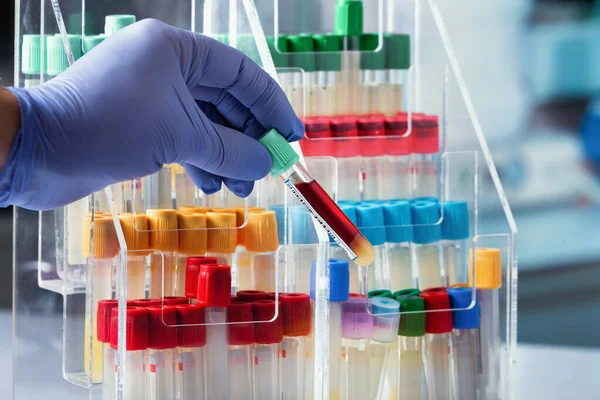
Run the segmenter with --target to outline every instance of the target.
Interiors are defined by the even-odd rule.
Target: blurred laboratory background
[[[451,40],[518,225],[519,285],[518,342],[595,347],[600,347],[600,318],[596,317],[600,308],[600,179],[598,174],[600,163],[600,0],[494,0],[439,1]],[[0,307],[11,307],[12,255],[12,209],[0,210]],[[3,85],[10,85],[13,80],[14,13],[12,0],[6,0],[0,7],[0,78]],[[49,292],[40,302],[39,307],[60,307],[60,299]],[[494,224],[503,222],[501,209],[484,221],[492,232]],[[480,189],[483,198],[494,191],[490,182]]]

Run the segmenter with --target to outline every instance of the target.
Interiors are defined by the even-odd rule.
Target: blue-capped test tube
[[[448,276],[449,285],[468,282],[468,252],[466,240],[469,238],[469,215],[468,206],[466,201],[450,201],[443,204],[443,218],[441,226],[442,232],[444,269]]]
[[[412,267],[410,247],[410,242],[413,238],[413,233],[411,211],[409,201],[395,200],[387,202],[382,205],[386,230],[386,244],[388,267],[390,275],[390,288],[392,289],[413,287],[416,283],[416,271],[413,271]]]
[[[453,319],[452,346],[454,350],[454,356],[456,368],[456,388],[457,398],[461,400],[478,400],[477,387],[477,379],[481,370],[481,357],[479,343],[480,311],[479,304],[472,288],[468,287],[456,287],[447,289],[453,311]],[[472,308],[466,309],[472,305],[474,303]]]
[[[418,286],[421,290],[434,287],[446,286],[445,274],[443,269],[441,245],[440,241],[442,237],[440,219],[440,203],[429,201],[416,201],[411,204],[411,214],[413,225],[413,236],[411,248],[412,249],[418,280]]]
[[[375,259],[371,266],[365,267],[359,267],[359,292],[365,294],[370,290],[383,289],[390,289],[390,278],[389,265],[387,261],[386,242],[386,230],[383,209],[380,204],[372,203],[364,203],[356,207],[358,227],[363,234],[373,246],[375,250]]]
[[[280,280],[283,278],[283,287],[285,292],[289,292],[308,293],[310,289],[309,270],[313,261],[317,256],[317,244],[319,243],[317,235],[311,215],[305,207],[301,205],[294,205],[289,208],[291,215],[290,243],[294,245],[294,251],[288,253],[286,271],[281,273]]]

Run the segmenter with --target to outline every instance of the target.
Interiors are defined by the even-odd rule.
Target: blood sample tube
[[[197,301],[205,306],[206,336],[207,398],[210,399],[227,399],[229,394],[228,384],[229,376],[228,360],[224,355],[228,353],[227,322],[227,308],[231,302],[231,266],[218,264],[202,264],[198,281]]]
[[[211,257],[199,256],[201,257],[188,257],[186,261],[186,271],[185,292],[185,296],[189,299],[191,303],[196,303],[198,286],[198,281],[200,270],[201,265],[206,264],[217,264],[218,262],[217,258]]]
[[[438,171],[439,134],[438,117],[414,113],[412,117],[413,150],[412,163],[412,168],[414,179],[414,193],[413,197],[417,198],[430,196],[439,197],[437,187],[438,181],[437,177]]]
[[[413,225],[413,236],[411,247],[414,255],[414,259],[418,280],[418,287],[422,289],[441,286],[445,286],[446,282],[445,276],[442,266],[441,236],[440,211],[440,207],[439,203],[426,201],[417,201],[411,204],[411,214]]]
[[[329,369],[330,399],[340,399],[341,387],[341,377],[340,379],[342,359],[342,311],[343,303],[349,299],[350,274],[348,261],[341,259],[329,259],[329,266]],[[310,294],[313,301],[312,305],[314,308],[314,303],[316,291],[316,262],[313,260],[311,272],[311,289]],[[312,372],[312,356],[311,361],[307,360],[307,365],[310,365],[311,370],[307,371],[308,383],[306,393],[310,395],[312,392],[312,383],[313,379]],[[307,341],[308,353],[312,354],[312,338]]]
[[[386,250],[389,274],[390,274],[390,288],[397,288],[410,287],[416,285],[416,276],[412,269],[412,263],[410,247],[410,242],[413,238],[413,231],[410,205],[407,201],[397,200],[387,202],[382,205],[386,232]]]
[[[234,255],[237,245],[237,218],[234,209],[233,213],[217,212],[206,212],[208,229],[207,240],[207,246],[208,256],[216,257],[221,264],[231,265],[234,264]]]
[[[315,180],[310,176],[306,170],[298,161],[299,157],[285,139],[276,130],[271,130],[258,140],[266,147],[273,159],[272,176],[281,176],[285,183],[292,191],[295,196],[301,201],[335,241],[345,250],[348,255],[356,264],[364,266],[368,265],[374,260],[374,250],[371,245]]]
[[[356,207],[358,226],[361,232],[373,246],[375,250],[375,258],[372,264],[368,267],[359,267],[358,271],[359,279],[359,292],[365,294],[370,290],[379,289],[390,289],[391,287],[389,266],[385,244],[386,240],[386,230],[382,205],[367,203]]]
[[[386,368],[392,363],[391,357],[397,362],[397,358],[396,353],[391,352],[393,345],[397,340],[398,329],[400,320],[400,304],[397,300],[382,296],[380,297],[374,297],[370,299],[374,330],[372,338],[368,345],[367,351],[369,356],[370,392],[370,399],[383,398],[381,399],[391,398],[392,392],[395,388],[395,381],[386,381]]]
[[[361,137],[360,142],[361,168],[362,188],[363,186],[362,196],[363,200],[377,200],[383,198],[384,178],[384,157],[385,151],[384,147],[385,143],[384,138],[384,122],[383,118],[373,117],[363,117],[357,119],[358,136]]]
[[[315,46],[312,38],[309,34],[288,35],[288,46],[290,53],[290,62],[291,66],[302,71],[298,72],[293,72],[293,80],[291,99],[291,103],[298,116],[301,118],[309,117],[315,115],[316,109],[316,100],[317,76],[315,60]]]
[[[248,216],[248,220],[245,229],[245,239],[246,249],[251,255],[252,289],[266,291],[266,292],[275,291],[277,286],[275,264],[275,253],[279,246],[278,241],[276,216],[274,211],[268,210],[252,212]]]
[[[411,158],[413,135],[408,133],[408,119],[406,114],[396,116],[386,117],[384,121],[385,131],[385,149],[387,156],[384,162],[384,166],[383,179],[385,183],[383,193],[383,199],[397,199],[410,198],[412,192],[411,183]]]
[[[305,133],[305,137],[300,142],[303,153],[305,157],[332,156],[332,145],[330,125],[330,121],[328,118],[318,117],[304,119]],[[324,164],[326,160],[320,163]]]
[[[183,400],[202,400],[206,399],[205,388],[206,387],[204,366],[205,360],[204,348],[206,344],[206,337],[205,314],[204,306],[199,304],[192,304],[188,305],[181,305],[175,306],[176,310],[178,329],[177,366],[177,398]]]
[[[311,332],[311,309],[310,298],[308,294],[296,293],[282,293],[280,296],[284,338],[281,347],[281,383],[282,399],[287,400],[302,399],[306,398],[305,392],[306,352],[306,338]]]
[[[102,300],[98,302],[97,321],[97,337],[102,346],[102,400],[116,400],[115,361],[115,351],[110,347],[111,337],[111,328],[110,323],[111,321],[112,309],[118,307],[118,300]]]
[[[255,399],[276,400],[281,399],[280,376],[280,345],[283,340],[283,321],[281,313],[281,304],[271,300],[259,300],[252,303],[255,326],[255,346],[254,350],[255,370]],[[263,322],[272,320],[272,322]]]
[[[480,368],[480,363],[481,357],[479,343],[480,309],[473,292],[473,289],[468,287],[458,287],[447,289],[453,311],[453,323],[452,340],[456,364],[456,387],[457,399],[472,400],[478,400],[477,385],[477,379]],[[475,302],[472,308],[465,310],[457,310],[457,309],[470,307],[473,302]]]
[[[88,214],[84,219],[83,227],[82,249],[83,255],[86,259],[87,279],[86,304],[92,303],[92,308],[86,307],[84,340],[84,370],[93,382],[102,382],[102,345],[97,336],[97,325],[98,301],[110,299],[112,294],[111,272],[119,249],[116,232],[112,218],[102,215],[95,215],[92,221],[92,215]]]
[[[134,307],[128,306],[126,310],[126,353],[125,360],[120,361],[125,367],[124,373],[123,400],[137,400],[146,398],[146,370],[145,366],[147,349],[149,345],[149,318],[147,308]],[[110,345],[113,350],[117,350],[119,345],[118,334],[118,307],[113,307],[111,313],[111,326]],[[118,366],[116,361],[114,367],[115,375],[117,372]]]
[[[237,302],[233,302],[227,307],[228,353],[228,359],[229,377],[228,383],[230,400],[241,400],[254,399],[254,367],[253,350],[255,338],[255,330],[253,322],[253,308],[251,303]]]
[[[272,36],[267,36],[267,41],[272,58],[276,69],[282,69],[277,71],[280,86],[291,101],[292,80],[293,74],[289,71],[290,63],[288,37],[285,35],[280,35],[276,37]]]
[[[370,390],[370,381],[369,358],[367,350],[368,341],[372,338],[374,329],[373,322],[373,316],[369,313],[368,306],[368,299],[365,297],[350,297],[347,301],[342,304],[342,336],[343,356],[341,372],[341,399],[351,400],[352,399],[365,399],[369,398]]]
[[[426,311],[436,311],[426,313],[426,332],[424,346],[427,383],[430,400],[443,399],[452,399],[456,398],[454,391],[455,387],[454,351],[452,345],[452,314],[450,300],[445,287],[426,289],[419,294],[424,300]]]
[[[145,297],[145,281],[147,262],[147,257],[151,252],[149,245],[149,241],[148,220],[145,214],[137,214],[126,213],[118,215],[127,246],[127,299],[136,299]]]
[[[318,80],[316,95],[316,114],[326,116],[333,116],[337,114],[337,94],[341,79],[341,64],[342,36],[333,34],[319,34],[312,36],[314,42],[316,54],[316,65]]]
[[[482,397],[495,399],[500,398],[500,331],[499,290],[502,285],[502,265],[500,249],[490,248],[479,248],[470,256],[469,281],[469,286],[473,286],[473,271],[475,275],[475,286],[477,293],[477,297],[481,312],[481,316],[479,332],[482,360],[482,373],[479,377],[479,390]]]
[[[21,59],[21,71],[24,77],[23,87],[27,88],[36,86],[41,83],[40,77],[41,73],[41,36],[39,35],[26,34],[22,36]]]
[[[147,372],[150,398],[157,399],[171,400],[176,398],[175,376],[176,364],[177,360],[176,351],[178,339],[177,316],[175,306],[147,306],[148,313],[149,329],[149,339],[146,365],[150,368]]]
[[[150,230],[150,247],[155,251],[150,256],[150,283],[149,298],[159,298],[173,295],[174,282],[173,281],[176,265],[174,253],[178,248],[178,229],[177,211],[168,209],[147,209],[148,222],[148,226]]]
[[[335,8],[335,18],[334,33],[343,37],[343,43],[341,81],[342,89],[339,93],[338,103],[342,106],[338,111],[339,114],[355,114],[359,112],[357,100],[360,88],[360,51],[359,53],[360,36],[363,32],[363,2],[358,0],[337,0]]]
[[[360,142],[358,139],[358,134],[356,120],[351,118],[335,118],[330,120],[330,127],[333,139],[334,137],[332,155],[337,159],[338,167],[338,199],[358,201],[361,197],[361,188],[360,184],[361,180],[361,171]]]
[[[187,259],[191,256],[203,256],[207,250],[207,219],[206,214],[193,213],[195,214],[178,212],[177,216],[178,220],[178,238],[177,263],[174,293],[177,296],[186,296],[186,277]]]
[[[405,293],[411,293],[406,295],[400,295],[396,297],[401,306],[400,311],[402,312],[398,334],[400,336],[398,346],[398,356],[399,362],[397,383],[398,387],[397,391],[399,400],[419,400],[424,399],[427,392],[424,363],[423,345],[423,341],[425,333],[426,318],[424,313],[425,305],[423,298],[419,297],[420,293],[418,289],[410,289]]]
[[[466,239],[469,239],[469,214],[467,202],[463,201],[448,201],[443,204],[443,218],[441,226],[442,230],[444,268],[448,276],[448,283],[451,285],[468,281],[467,261],[468,253]]]
[[[383,112],[387,115],[394,115],[403,109],[404,101],[404,86],[407,79],[407,73],[410,66],[410,36],[406,34],[392,33],[384,33],[384,44],[386,48],[386,67],[388,75],[388,81],[390,85],[390,100],[386,103]]]
[[[387,84],[386,61],[386,46],[382,43],[380,47],[379,33],[368,33],[360,35],[360,72],[361,76],[360,107],[359,114],[382,113],[386,111],[387,106],[391,101],[391,87]]]

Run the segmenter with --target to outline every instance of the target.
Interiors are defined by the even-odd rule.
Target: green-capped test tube
[[[317,79],[315,53],[315,43],[311,35],[305,34],[288,36],[288,48],[290,52],[290,66],[299,70],[292,73],[293,78],[292,87],[291,102],[297,114],[300,118],[313,116],[316,112],[316,93]]]
[[[381,113],[385,110],[387,104],[391,101],[390,96],[390,88],[387,84],[386,69],[386,46],[382,44],[378,33],[367,33],[360,36],[360,60],[361,88],[359,101],[360,113],[364,114]]]
[[[41,66],[41,59],[42,55],[41,50],[41,35],[33,35],[27,34],[22,37],[21,56],[21,71],[24,76],[24,87],[26,88],[36,86],[40,84]]]
[[[363,33],[363,4],[362,0],[337,0],[335,7],[335,18],[334,33],[342,36],[343,40],[342,66],[341,69],[341,87],[340,100],[343,100],[340,104],[339,114],[357,114],[360,108],[358,105],[360,86],[360,37]]]
[[[269,48],[278,76],[280,85],[286,94],[287,97],[290,98],[291,92],[292,77],[290,71],[288,69],[290,65],[288,38],[286,35],[281,35],[277,36],[268,36],[267,41]]]
[[[85,54],[89,53],[92,49],[98,45],[106,39],[106,35],[94,35],[90,36],[84,36],[83,39],[83,51]]]
[[[316,65],[318,81],[316,96],[316,109],[319,111],[319,115],[330,116],[334,116],[338,114],[338,105],[341,101],[338,93],[341,81],[341,53],[343,41],[343,37],[335,34],[314,34],[313,38],[315,46],[316,56]]]
[[[62,36],[58,34],[56,35],[46,36],[46,50],[47,74],[51,76],[56,76],[66,70],[69,66],[67,55],[64,48]],[[82,44],[80,35],[68,35],[68,37],[74,61],[76,61],[82,56]]]
[[[392,371],[396,374],[390,377],[390,381],[395,378],[397,397],[400,400],[405,400],[422,399],[426,391],[425,369],[423,361],[423,341],[425,333],[425,304],[423,299],[419,295],[419,291],[415,288],[410,295],[402,295],[395,297],[400,304],[401,317],[398,332],[399,339],[397,357],[393,357],[398,361],[398,368],[388,368],[388,371]]]
[[[395,115],[404,108],[404,89],[407,79],[408,70],[410,67],[410,38],[409,34],[389,33],[384,35],[384,45],[386,49],[385,60],[385,67],[387,71],[390,85],[390,97],[387,103],[384,104],[385,107],[383,111],[386,115]]]
[[[111,35],[124,28],[135,23],[136,21],[136,15],[120,14],[116,14],[114,15],[107,15],[105,18],[105,35],[107,36]]]

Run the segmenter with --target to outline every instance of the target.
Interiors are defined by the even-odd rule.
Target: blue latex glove
[[[256,139],[268,129],[275,128],[291,141],[301,139],[303,128],[281,89],[269,75],[240,52],[208,37],[176,28],[155,20],[144,20],[121,30],[96,47],[59,76],[40,86],[29,89],[8,89],[18,97],[23,127],[16,138],[7,163],[0,175],[0,206],[14,205],[37,210],[50,209],[67,204],[114,183],[141,177],[157,172],[163,164],[180,163],[199,188],[209,194],[219,190],[222,183],[242,198],[252,191],[254,181],[264,177],[270,169],[271,160],[267,151]]]

